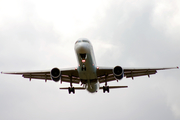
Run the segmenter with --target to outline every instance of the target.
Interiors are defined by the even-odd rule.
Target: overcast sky
[[[119,65],[123,67],[138,68],[171,67],[180,66],[180,1],[176,0],[112,0],[57,0],[0,0],[0,71],[21,71],[44,70],[49,70],[55,67],[61,68],[76,67],[77,63],[74,48],[74,44],[77,39],[84,37],[89,39],[93,45],[97,64],[101,66],[109,66],[113,67]],[[180,70],[174,70],[159,71],[156,75],[135,78],[134,80],[125,78],[118,82],[112,82],[107,85],[128,85],[128,89],[114,89],[105,94],[101,91],[95,94],[91,94],[86,91],[76,91],[76,94],[69,95],[67,90],[59,90],[59,87],[66,86],[70,84],[62,84],[51,81],[46,83],[40,80],[34,80],[30,81],[20,76],[8,75],[0,74],[0,120],[42,120],[59,120],[85,120],[95,119],[102,120],[145,120],[180,120]]]

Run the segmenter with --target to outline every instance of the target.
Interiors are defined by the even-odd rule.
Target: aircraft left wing
[[[133,78],[135,77],[144,76],[148,75],[146,76],[150,77],[150,75],[158,73],[157,72],[157,70],[161,70],[172,69],[177,69],[180,67],[172,67],[168,68],[142,68],[144,69],[140,68],[127,68],[123,69],[124,71],[124,77],[129,78],[135,79]],[[99,69],[97,71],[97,76],[100,83],[108,82],[116,80],[113,73],[113,68],[103,68],[99,67]]]
[[[3,74],[11,74],[18,75],[22,75],[22,77],[31,79],[36,79],[45,80],[45,82],[48,80],[52,80],[51,78],[50,71],[52,70],[48,70],[46,71],[29,72],[0,72]],[[77,70],[75,68],[71,68],[69,69],[62,69],[61,72],[61,82],[70,82],[70,76],[72,79],[72,83],[76,83],[79,84],[80,80],[80,78],[79,78]]]

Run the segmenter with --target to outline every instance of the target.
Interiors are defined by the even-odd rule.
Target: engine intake
[[[61,71],[57,68],[53,68],[50,73],[51,77],[52,80],[56,82],[58,82],[60,80],[61,76]]]
[[[124,76],[124,70],[121,68],[123,67],[117,66],[115,68],[114,66],[113,72],[114,76],[117,80],[121,80]]]

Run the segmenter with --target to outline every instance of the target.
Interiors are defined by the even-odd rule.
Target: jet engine
[[[114,66],[113,72],[114,76],[117,80],[121,80],[124,76],[124,70],[121,68],[123,67],[117,66],[115,68]]]
[[[53,68],[50,73],[51,79],[56,82],[58,82],[60,80],[61,76],[61,71],[57,68]]]

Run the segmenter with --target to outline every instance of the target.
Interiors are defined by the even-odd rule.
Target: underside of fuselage
[[[87,80],[87,82],[88,83],[84,84],[86,90],[91,93],[94,93],[98,91],[100,86],[98,81],[96,80]]]
[[[79,77],[82,81],[82,84],[84,84],[86,89],[91,93],[97,92],[99,88],[99,82],[97,80],[97,75],[96,71],[97,69],[94,55],[92,46],[90,42],[86,39],[79,39],[75,44],[75,50],[78,62],[78,66],[77,70],[79,75]]]

